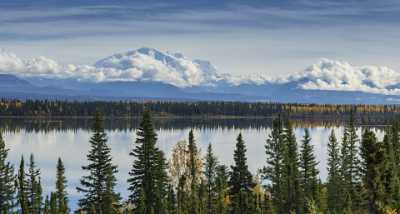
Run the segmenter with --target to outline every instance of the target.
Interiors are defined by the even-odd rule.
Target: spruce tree
[[[382,145],[384,150],[385,156],[384,170],[383,175],[383,180],[386,194],[387,194],[386,200],[386,204],[395,209],[400,209],[400,184],[399,169],[396,164],[396,157],[394,147],[392,139],[393,135],[392,133],[392,129],[387,129],[384,136],[383,145]]]
[[[56,197],[58,197],[56,192],[52,192],[50,195],[49,205],[50,209],[50,213],[53,214],[58,214],[60,213],[58,207],[58,201],[57,203],[58,198]]]
[[[166,164],[162,152],[156,146],[157,136],[154,130],[150,113],[147,109],[143,114],[143,117],[137,132],[136,144],[135,148],[131,151],[130,155],[134,157],[135,159],[133,163],[131,171],[129,173],[130,176],[128,180],[130,195],[129,197],[131,202],[137,207],[136,212],[146,214],[154,213],[163,204],[160,204],[164,201],[166,194],[160,191],[167,191],[166,180]]]
[[[27,177],[28,188],[27,189],[27,194],[29,202],[29,212],[33,214],[40,214],[42,211],[42,188],[41,184],[40,171],[37,167],[33,154],[30,154],[30,159],[28,171],[26,175]]]
[[[360,180],[360,169],[359,148],[358,150],[359,140],[355,126],[355,120],[352,112],[348,123],[344,129],[343,139],[341,151],[341,158],[342,162],[341,167],[341,173],[343,177],[343,186],[344,194],[348,197],[347,201],[352,203],[351,208],[352,206],[353,211],[357,210],[361,203],[361,199],[359,193],[361,191]]]
[[[82,169],[88,172],[88,175],[83,176],[80,181],[80,185],[77,190],[85,195],[79,201],[80,210],[90,213],[92,212],[106,214],[113,213],[108,208],[113,206],[110,201],[118,201],[119,195],[114,191],[115,183],[110,183],[110,181],[116,181],[115,175],[117,172],[117,166],[112,164],[111,150],[107,144],[107,137],[103,127],[103,121],[102,116],[98,113],[96,113],[95,121],[93,127],[93,134],[90,140],[90,146],[91,148],[87,156],[88,164],[82,167]],[[113,197],[114,200],[105,200]]]
[[[283,181],[282,177],[283,169],[284,148],[283,135],[283,128],[281,119],[275,119],[272,124],[272,129],[270,134],[266,142],[265,148],[267,159],[267,164],[264,168],[264,175],[267,180],[270,181],[271,185],[268,189],[271,194],[273,203],[276,207],[279,212],[280,213],[284,214],[284,205],[283,201],[284,197],[282,188],[283,186]]]
[[[216,176],[215,181],[217,198],[216,207],[215,209],[217,214],[227,214],[228,212],[228,207],[226,201],[227,201],[229,186],[228,182],[229,176],[227,168],[225,165],[218,165],[216,168]]]
[[[304,199],[304,207],[307,207],[311,200],[315,206],[318,206],[319,198],[318,176],[319,172],[317,168],[318,163],[315,158],[313,145],[311,144],[311,140],[308,129],[305,129],[304,137],[302,141],[300,155],[300,165],[299,163],[301,178],[301,186],[303,191]]]
[[[8,150],[2,137],[1,132],[0,133],[0,213],[11,213],[15,205],[15,183],[14,168],[8,160],[7,161],[8,155]]]
[[[61,214],[65,214],[69,213],[68,200],[68,194],[66,190],[67,186],[67,181],[65,175],[65,168],[61,158],[58,158],[57,164],[56,169],[57,167],[56,180],[56,193],[55,191],[56,197],[56,201],[57,213]]]
[[[382,143],[378,142],[374,133],[370,130],[366,130],[362,136],[361,149],[362,166],[363,180],[363,187],[365,188],[368,207],[367,206],[368,213],[383,213],[387,207],[386,200],[387,194],[385,191],[383,176],[385,164],[385,153],[383,148]]]
[[[193,214],[199,213],[199,206],[198,201],[199,203],[198,194],[198,184],[199,186],[198,179],[199,181],[198,169],[196,157],[198,152],[194,137],[193,130],[190,130],[189,134],[188,149],[189,157],[188,166],[190,174],[190,212]]]
[[[248,200],[251,194],[251,189],[254,185],[251,174],[248,168],[247,161],[246,152],[246,148],[241,134],[239,134],[237,138],[236,148],[234,152],[234,165],[231,166],[231,171],[229,183],[230,187],[230,195],[232,199],[232,207],[234,213],[249,213],[250,204],[248,204]]]
[[[178,213],[177,206],[177,202],[176,195],[174,191],[174,189],[172,185],[168,185],[168,189],[166,205],[166,210],[168,213],[169,214],[176,214]]]
[[[187,178],[185,174],[183,174],[180,178],[178,182],[177,191],[177,213],[180,214],[184,214],[189,213],[189,196],[186,191],[185,188],[185,186],[187,182]]]
[[[333,129],[329,137],[328,148],[328,169],[327,188],[328,200],[327,198],[328,208],[329,212],[333,214],[337,214],[341,213],[343,197],[342,193],[342,177],[340,171],[340,164],[341,164],[339,144],[337,140]]]
[[[43,214],[52,214],[50,208],[50,200],[48,195],[46,195],[43,209]]]
[[[300,182],[299,162],[299,158],[296,139],[294,134],[293,129],[289,121],[287,121],[284,131],[284,143],[285,149],[283,163],[284,168],[283,173],[283,178],[284,182],[283,187],[285,197],[284,199],[285,205],[283,211],[286,213],[294,212],[297,213],[301,213],[303,207],[302,202]]]
[[[30,212],[29,208],[28,189],[28,183],[26,179],[25,165],[24,158],[22,155],[20,162],[19,171],[18,170],[17,181],[17,186],[18,190],[17,197],[18,195],[19,212],[22,214],[29,214]]]
[[[218,163],[217,159],[213,153],[211,144],[209,144],[207,151],[207,153],[205,159],[205,163],[204,168],[205,168],[204,172],[204,176],[206,180],[207,191],[206,208],[207,212],[205,212],[209,214],[213,213],[213,210],[215,210],[215,205],[216,197],[215,199],[216,187],[216,169],[218,165]]]

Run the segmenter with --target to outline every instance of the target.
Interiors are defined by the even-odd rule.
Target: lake
[[[63,159],[66,169],[71,205],[74,209],[80,196],[75,189],[83,172],[80,167],[87,164],[86,155],[89,149],[90,128],[92,121],[87,119],[19,119],[0,119],[0,125],[6,145],[10,149],[9,158],[14,165],[18,166],[22,154],[27,160],[32,152],[41,170],[42,184],[46,194],[54,189],[55,167],[58,156]],[[220,162],[229,165],[233,163],[233,152],[237,135],[241,132],[246,143],[247,149],[248,165],[253,173],[264,166],[266,161],[264,145],[270,131],[271,119],[244,118],[240,119],[181,119],[177,118],[173,119],[160,118],[155,120],[155,125],[158,136],[157,145],[169,156],[174,145],[179,141],[187,139],[190,129],[194,130],[196,141],[198,146],[204,154],[209,143],[213,145],[214,151]],[[121,193],[125,199],[127,195],[126,182],[133,158],[129,156],[136,136],[136,129],[139,123],[139,119],[115,119],[104,121],[109,144],[112,149],[114,164],[118,165],[119,171],[117,175],[118,181],[117,191]],[[327,156],[327,148],[328,136],[333,128],[338,139],[342,139],[343,123],[339,121],[302,121],[294,121],[296,136],[299,144],[304,132],[304,127],[309,128],[316,155],[319,162],[320,178],[325,181],[327,174],[326,166]],[[373,128],[376,132],[379,139],[383,139],[383,127],[374,125]],[[366,124],[357,128],[360,135],[361,131]]]

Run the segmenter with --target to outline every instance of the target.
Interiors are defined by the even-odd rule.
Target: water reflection
[[[65,164],[69,188],[69,192],[72,197],[71,203],[75,204],[79,196],[75,189],[83,172],[80,167],[86,164],[86,154],[89,149],[90,127],[91,121],[85,120],[64,120],[46,121],[22,119],[2,122],[0,127],[5,131],[4,136],[7,146],[10,150],[11,161],[17,166],[21,155],[27,156],[33,152],[41,170],[44,187],[46,193],[54,189],[55,166],[57,158],[61,157]],[[191,128],[195,130],[195,138],[203,154],[209,143],[213,144],[214,150],[220,162],[230,166],[233,160],[232,156],[237,135],[242,133],[247,146],[248,163],[252,173],[264,166],[265,162],[264,144],[270,132],[270,119],[248,119],[234,120],[216,119],[211,121],[199,119],[193,120],[180,120],[156,120],[156,128],[158,136],[158,146],[169,156],[172,149],[176,142],[186,139]],[[138,124],[137,119],[121,122],[107,120],[106,125],[108,138],[115,164],[119,167],[117,190],[122,193],[122,197],[126,197],[126,181],[132,158],[128,155],[136,136],[135,129]],[[331,129],[334,129],[338,139],[341,139],[343,129],[340,123],[322,122],[318,124],[308,123],[295,123],[295,133],[299,143],[304,131],[304,127],[311,127],[310,132],[318,161],[321,179],[325,179],[327,174],[326,167],[327,142]],[[382,127],[375,127],[379,140],[383,137]],[[358,128],[359,134],[362,128]]]

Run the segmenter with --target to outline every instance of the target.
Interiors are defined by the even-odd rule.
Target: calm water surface
[[[75,190],[80,178],[85,172],[81,170],[81,166],[87,164],[86,155],[89,149],[89,140],[91,133],[88,128],[92,122],[83,120],[71,121],[60,120],[52,121],[13,120],[0,123],[0,127],[5,130],[3,136],[10,151],[9,155],[11,162],[17,166],[22,154],[27,159],[30,153],[34,154],[41,171],[44,192],[48,193],[54,189],[55,166],[58,156],[63,159],[66,169],[66,175],[68,179],[68,189],[71,199],[71,206],[75,208],[77,199],[81,196]],[[265,162],[264,144],[270,132],[270,121],[241,119],[233,120],[220,119],[212,122],[203,120],[175,120],[170,121],[161,119],[156,121],[156,129],[158,136],[158,146],[169,156],[173,147],[178,141],[186,140],[190,129],[194,129],[195,137],[199,148],[204,153],[209,143],[213,145],[214,151],[220,162],[229,165],[233,162],[233,153],[236,136],[242,132],[247,148],[248,165],[253,173],[264,166]],[[106,130],[108,137],[108,142],[111,148],[114,162],[119,167],[117,192],[118,190],[125,199],[128,193],[126,182],[132,159],[128,154],[133,147],[133,143],[136,137],[137,120],[130,121],[106,121]],[[326,179],[327,172],[326,167],[328,136],[333,128],[338,139],[342,137],[343,126],[339,124],[333,125],[329,123],[311,123],[304,124],[296,123],[295,133],[299,143],[304,133],[304,128],[309,127],[315,151],[319,164],[320,176],[322,180]],[[380,140],[383,136],[382,129],[374,128]],[[361,134],[361,127],[357,131]]]

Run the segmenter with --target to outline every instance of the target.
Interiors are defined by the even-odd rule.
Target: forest
[[[94,117],[93,113],[97,111],[102,112],[105,117],[138,117],[143,114],[144,108],[150,110],[154,116],[175,116],[179,117],[194,116],[225,116],[248,117],[270,117],[278,115],[300,117],[312,117],[321,118],[329,116],[335,118],[339,116],[344,117],[349,116],[351,111],[356,116],[361,117],[365,120],[376,117],[391,117],[400,112],[400,105],[353,105],[327,104],[323,105],[315,104],[307,104],[295,103],[289,104],[265,102],[256,102],[252,103],[246,102],[225,102],[221,101],[209,102],[184,102],[162,101],[121,101],[117,102],[91,101],[83,102],[47,100],[18,100],[0,99],[0,116],[23,117]]]
[[[9,162],[7,145],[0,134],[0,213],[5,214],[15,213],[28,214],[63,214],[68,213],[113,214],[126,213],[153,214],[157,213],[166,214],[228,214],[286,214],[290,213],[301,214],[305,213],[312,214],[326,213],[331,214],[360,214],[364,213],[383,214],[396,213],[400,208],[400,156],[400,122],[394,122],[386,128],[383,140],[379,141],[373,131],[367,128],[362,129],[362,135],[358,136],[354,118],[351,112],[342,136],[335,136],[333,129],[328,140],[328,162],[326,166],[329,174],[324,182],[319,177],[318,165],[308,129],[305,129],[303,139],[296,139],[291,121],[283,117],[278,117],[273,121],[271,133],[264,142],[265,157],[259,157],[265,166],[256,173],[251,173],[247,164],[246,141],[240,133],[237,137],[233,157],[234,163],[230,166],[223,165],[214,154],[211,143],[204,155],[198,149],[193,131],[190,131],[187,141],[177,142],[173,149],[171,157],[167,159],[164,153],[157,146],[157,134],[154,127],[151,111],[144,109],[137,132],[137,137],[130,152],[132,158],[131,167],[126,185],[129,194],[129,198],[123,198],[116,190],[118,166],[114,164],[104,127],[104,118],[101,113],[96,114],[89,143],[91,148],[87,153],[87,163],[81,167],[86,173],[81,177],[80,184],[75,187],[80,195],[77,210],[72,210],[69,194],[67,191],[68,179],[65,175],[66,169],[61,159],[53,160],[56,167],[54,188],[48,196],[43,194],[45,187],[41,183],[40,166],[37,165],[33,153],[27,161],[22,156],[18,167]]]

